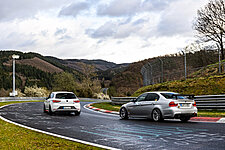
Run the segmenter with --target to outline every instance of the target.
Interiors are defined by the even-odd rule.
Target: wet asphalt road
[[[142,119],[120,120],[119,116],[115,115],[105,114],[96,112],[82,108],[82,112],[80,116],[62,114],[58,114],[51,116],[47,114],[43,113],[43,103],[22,103],[8,106],[0,110],[0,115],[12,121],[31,127],[50,132],[86,141],[120,149],[141,149],[145,150],[149,149],[151,150],[158,149],[178,150],[182,149],[184,150],[188,149],[217,150],[215,149],[225,150],[225,124],[211,123],[203,123],[193,122],[183,123],[179,121],[167,121],[156,123],[149,120]],[[90,102],[81,102],[82,107]]]

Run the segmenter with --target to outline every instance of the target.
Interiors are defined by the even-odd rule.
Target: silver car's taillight
[[[169,104],[169,107],[177,107],[179,105],[177,104],[173,101],[172,100]]]
[[[192,104],[195,108],[197,106],[195,100],[194,103]]]

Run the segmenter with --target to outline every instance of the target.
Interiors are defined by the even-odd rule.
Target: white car
[[[170,92],[158,91],[160,92],[149,92],[142,94],[136,99],[131,102],[128,103],[123,105],[120,109],[120,115],[121,119],[127,119],[130,117],[139,117],[150,118],[154,120],[155,121],[159,121],[165,119],[179,119],[184,122],[188,121],[191,117],[196,117],[197,115],[197,110],[196,103],[193,99],[195,95],[184,95],[176,93]]]
[[[47,112],[50,114],[52,114],[56,112],[74,112],[76,116],[77,115],[80,115],[81,110],[80,101],[77,97],[73,92],[52,92],[49,96],[44,102],[44,110],[45,114]]]

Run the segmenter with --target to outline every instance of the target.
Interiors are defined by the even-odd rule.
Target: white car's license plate
[[[71,107],[63,107],[63,109],[71,109]]]

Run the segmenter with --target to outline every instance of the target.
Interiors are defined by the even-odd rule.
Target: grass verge
[[[121,106],[122,105],[113,105],[109,102],[103,102],[101,103],[93,103],[91,106],[98,108],[105,109],[105,110],[118,111],[119,113],[119,110]]]
[[[225,117],[225,110],[198,110],[198,117]],[[104,102],[102,103],[95,103],[91,105],[94,107],[99,108],[107,110],[115,111],[119,112],[119,110],[121,106],[122,105],[113,105],[109,102]]]
[[[43,149],[47,150],[58,149],[77,150],[98,150],[102,148],[92,147],[94,146],[92,146],[74,142],[67,140],[51,136],[33,131],[8,123],[0,119],[0,149],[16,149],[14,150],[21,149],[28,149],[26,150],[35,149]],[[1,101],[0,106],[6,105],[14,103],[22,103],[20,102],[2,102]]]
[[[225,110],[199,110],[198,113],[198,117],[225,117]]]

